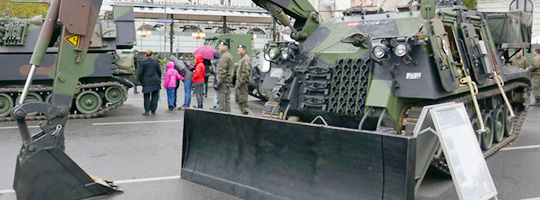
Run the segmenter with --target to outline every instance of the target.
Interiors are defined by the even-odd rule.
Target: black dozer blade
[[[184,115],[183,146],[181,178],[246,199],[410,199],[414,199],[416,146],[417,139],[413,137],[366,131],[290,122],[265,118],[245,116],[202,110],[187,109]]]
[[[23,140],[23,144],[20,152],[17,158],[17,162],[13,187],[16,193],[18,199],[24,200],[31,199],[80,199],[100,195],[110,194],[122,191],[108,181],[89,175],[83,170],[63,151],[64,147],[63,127],[67,114],[67,110],[57,106],[41,102],[28,102],[13,108],[12,115],[16,118]],[[48,121],[48,125],[42,125],[39,133],[30,136],[26,122],[24,118],[28,112],[37,112],[42,113],[47,116]]]

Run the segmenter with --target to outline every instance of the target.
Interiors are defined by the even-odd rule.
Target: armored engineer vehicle
[[[104,19],[98,20],[93,32],[92,39],[84,67],[82,71],[73,101],[70,118],[83,118],[96,117],[115,109],[127,99],[127,89],[134,85],[126,78],[133,74],[133,55],[124,53],[117,53],[117,50],[131,49],[135,42],[134,14],[131,7],[115,6],[112,12],[107,13]],[[31,19],[24,19],[5,17],[0,19],[0,72],[0,121],[11,120],[10,112],[17,103],[30,68],[29,61],[35,46],[40,42],[38,36],[42,27],[43,19],[40,15]],[[76,45],[80,42],[78,36],[60,38],[62,22],[58,22],[53,33],[51,41],[47,45],[47,51],[43,57],[43,65],[37,69],[32,86],[29,91],[27,100],[51,102],[53,79],[55,75],[59,40],[65,40]],[[44,116],[32,112],[29,117],[42,119]]]
[[[394,12],[372,11],[361,8],[353,8],[344,12],[344,16],[320,22],[318,12],[305,0],[252,0],[258,5],[269,11],[281,24],[290,28],[294,42],[279,42],[267,44],[264,50],[266,58],[271,61],[270,77],[275,79],[274,94],[267,103],[262,118],[199,110],[187,110],[185,114],[181,178],[249,199],[414,199],[414,184],[418,179],[418,159],[422,152],[432,152],[421,148],[425,144],[413,134],[421,109],[425,106],[448,102],[457,102],[465,105],[477,135],[479,144],[486,158],[517,137],[529,104],[530,73],[513,66],[504,65],[499,59],[511,57],[510,50],[530,48],[532,17],[522,11],[493,13],[469,10],[456,1],[422,0],[417,6],[413,3]],[[449,173],[443,152],[435,151],[431,164],[439,170]],[[317,120],[322,121],[325,125],[312,125]]]
[[[519,11],[500,13],[490,13],[468,10],[454,2],[448,3],[440,1],[434,16],[422,16],[416,7],[403,7],[400,12],[369,11],[360,9],[349,9],[343,18],[335,18],[318,25],[311,25],[313,32],[297,31],[296,42],[266,44],[266,57],[272,61],[271,74],[279,76],[275,89],[277,106],[269,106],[263,115],[308,122],[321,115],[329,125],[341,127],[388,132],[404,135],[411,134],[423,106],[447,102],[463,102],[468,110],[470,118],[475,130],[479,130],[478,142],[487,157],[516,137],[529,104],[529,72],[501,63],[500,57],[511,57],[509,49],[530,49],[531,27],[531,15]],[[432,164],[449,174],[444,157],[439,151]]]

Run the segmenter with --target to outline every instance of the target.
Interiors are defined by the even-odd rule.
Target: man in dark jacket
[[[159,96],[159,91],[161,88],[161,69],[158,61],[152,58],[153,53],[150,49],[146,53],[146,59],[141,63],[140,70],[138,77],[140,81],[143,88],[142,92],[144,95],[144,106],[145,112],[142,114],[148,116],[150,112],[154,115],[157,108],[157,104]]]

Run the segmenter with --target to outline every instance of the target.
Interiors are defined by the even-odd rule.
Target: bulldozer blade
[[[76,164],[63,150],[57,147],[36,150],[35,152],[24,155],[18,155],[14,183],[14,188],[18,199],[80,199],[100,195],[111,194],[115,192],[121,192],[114,185],[108,184],[105,180],[89,175]]]
[[[413,199],[415,182],[416,137],[384,133],[291,122],[280,120],[201,110],[186,109],[184,116],[183,143],[181,178],[246,199]]]

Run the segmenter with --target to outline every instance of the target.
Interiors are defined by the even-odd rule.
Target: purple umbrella
[[[207,60],[213,59],[214,51],[216,51],[216,49],[212,47],[207,45],[202,45],[204,46],[199,46],[193,53],[193,55],[202,55],[203,59],[209,59]]]

